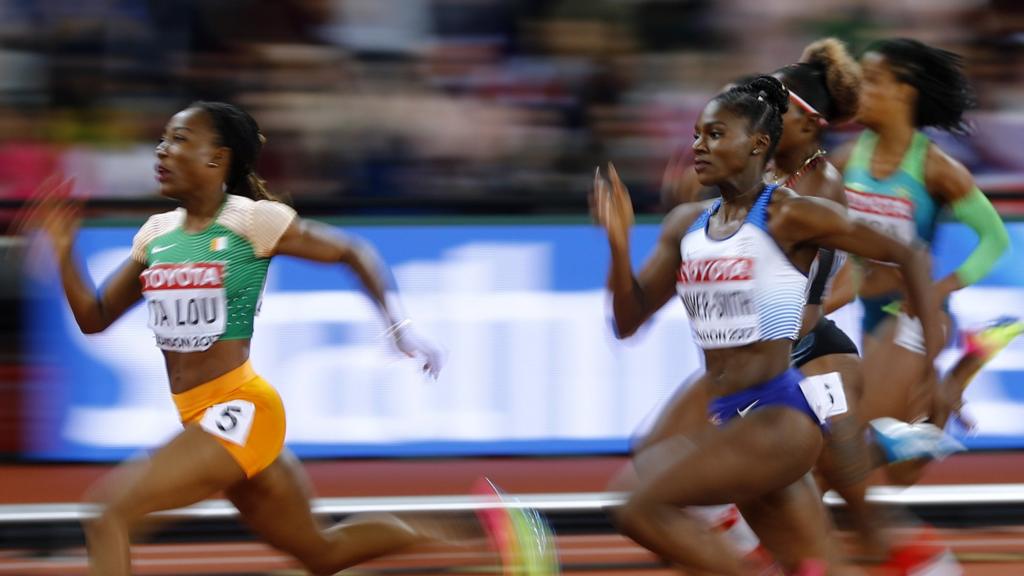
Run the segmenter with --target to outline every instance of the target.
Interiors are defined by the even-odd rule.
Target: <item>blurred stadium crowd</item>
[[[137,199],[154,195],[152,171],[154,142],[169,115],[193,99],[223,99],[241,104],[257,116],[269,141],[259,169],[277,192],[286,192],[295,202],[340,208],[376,207],[471,206],[529,212],[584,212],[593,165],[614,158],[642,209],[656,212],[662,169],[673,150],[689,144],[692,122],[703,103],[719,86],[743,74],[774,69],[796,59],[807,42],[824,35],[839,35],[857,50],[873,37],[907,35],[962,53],[980,98],[973,135],[963,138],[939,137],[942,146],[964,162],[1005,212],[1013,211],[1024,187],[1024,4],[1011,0],[817,0],[219,0],[0,0],[0,201],[24,198],[49,174],[59,170],[77,175],[79,192],[98,198]]]

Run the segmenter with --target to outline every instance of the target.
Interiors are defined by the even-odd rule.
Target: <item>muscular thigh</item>
[[[286,448],[272,464],[255,476],[237,484],[226,491],[226,496],[238,509],[246,523],[268,543],[277,548],[300,557],[306,551],[322,544],[321,525],[312,514],[310,503],[312,492],[308,479],[299,461]]]
[[[696,437],[709,429],[708,412],[709,395],[706,375],[703,373],[683,383],[661,410],[649,432],[634,447],[634,452],[639,452],[675,435],[683,435],[689,437]]]
[[[678,450],[664,456],[663,464],[640,478],[634,497],[678,505],[698,505],[719,504],[754,499],[792,483],[808,472],[820,451],[822,440],[820,429],[807,415],[788,408],[768,407],[751,412],[747,417],[733,419],[725,426],[706,433],[687,450]]]
[[[244,473],[228,451],[214,438],[193,424],[148,458],[132,461],[121,466],[90,489],[86,499],[104,504],[111,511],[128,520],[136,520],[149,513],[186,506],[197,502],[244,479]]]
[[[893,319],[887,319],[870,339],[865,341],[863,393],[859,408],[861,418],[866,421],[882,417],[891,417],[906,421],[915,419],[927,413],[934,384],[934,371],[923,355],[896,344],[897,322]],[[943,316],[944,326],[949,327],[948,316]]]

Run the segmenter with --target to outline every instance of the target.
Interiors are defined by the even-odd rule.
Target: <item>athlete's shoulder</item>
[[[845,214],[845,206],[828,198],[818,196],[802,195],[789,188],[779,187],[774,193],[771,205],[769,206],[770,222],[774,230],[785,230],[794,226],[800,227],[808,225],[817,218],[828,217],[834,214]]]
[[[286,204],[275,200],[256,200],[246,197],[234,195],[228,195],[225,204],[218,221],[225,226],[243,236],[258,234],[268,225],[279,224],[280,219],[290,222],[296,215],[295,210]]]
[[[681,238],[703,213],[715,203],[716,199],[709,199],[700,201],[690,202],[678,205],[669,212],[664,219],[662,225],[663,235]]]
[[[787,213],[793,211],[798,211],[813,206],[820,206],[833,207],[843,212],[844,207],[834,200],[820,196],[806,195],[802,195],[789,188],[779,187],[775,192],[770,207],[772,211],[780,213]]]
[[[772,195],[770,199],[771,205],[780,205],[792,199],[803,197],[792,188],[778,184],[771,192]]]
[[[852,221],[847,216],[846,207],[830,199],[814,196],[801,196],[791,191],[772,203],[770,207],[768,226],[770,234],[782,245],[796,245],[826,234],[846,233],[852,230]]]
[[[180,225],[184,213],[180,208],[172,211],[157,214],[150,216],[134,236],[131,249],[131,258],[141,264],[146,264],[146,260],[148,245],[155,239],[175,229]]]
[[[794,188],[800,195],[824,198],[846,205],[844,179],[842,173],[827,160],[823,159],[812,169],[799,180]]]
[[[771,226],[778,226],[780,222],[784,221],[792,217],[794,211],[798,211],[803,199],[811,199],[815,197],[811,196],[803,196],[791,188],[779,185],[775,187],[771,193],[771,197],[767,206],[768,222]]]
[[[180,224],[183,216],[183,209],[179,208],[177,209],[149,216],[141,228],[140,232],[144,230],[157,230],[165,232],[175,228]]]
[[[269,256],[280,238],[292,223],[296,216],[296,211],[286,204],[272,200],[257,200],[235,195],[228,195],[225,206],[218,221],[227,228],[246,239],[253,245],[254,253],[260,257]]]
[[[930,194],[946,202],[952,202],[968,194],[975,187],[973,177],[968,169],[959,161],[948,154],[933,142],[930,142],[927,150],[925,162],[925,186]]]

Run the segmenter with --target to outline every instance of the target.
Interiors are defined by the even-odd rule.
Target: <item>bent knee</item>
[[[293,557],[311,574],[317,576],[325,576],[335,574],[348,566],[343,564],[339,565],[336,552],[328,541],[320,537],[313,537],[305,541],[279,542],[269,541],[273,547]]]
[[[637,485],[639,481],[639,475],[635,459],[631,459],[617,471],[607,483],[605,489],[611,492],[628,492],[633,490]]]
[[[645,526],[650,524],[657,508],[656,504],[648,499],[635,494],[627,502],[610,510],[610,515],[613,522],[620,531],[628,536],[632,535]]]
[[[98,506],[95,510],[95,514],[82,522],[83,530],[88,540],[93,540],[116,534],[130,534],[138,519],[126,514],[119,510],[105,506]]]
[[[142,521],[145,514],[127,498],[120,498],[110,492],[88,492],[84,498],[84,503],[87,508],[87,517],[83,522],[83,527],[87,534],[106,533],[112,531],[124,531],[130,533],[134,527]]]

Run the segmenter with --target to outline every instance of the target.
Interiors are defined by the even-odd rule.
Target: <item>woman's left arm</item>
[[[929,150],[926,165],[925,184],[930,193],[949,207],[956,219],[972,228],[978,237],[978,243],[972,252],[956,270],[937,282],[938,293],[942,298],[961,288],[974,284],[986,276],[1004,254],[1008,252],[1010,245],[1009,235],[1000,217],[988,199],[975,184],[970,172],[959,162],[946,154],[933,144]]]
[[[277,242],[271,254],[292,256],[318,262],[343,264],[351,268],[358,278],[390,327],[387,332],[394,340],[397,347],[409,357],[421,357],[424,361],[423,370],[436,378],[441,366],[441,355],[435,348],[416,336],[409,326],[410,320],[402,316],[398,308],[397,289],[390,270],[369,243],[345,235],[326,224],[295,217]]]

